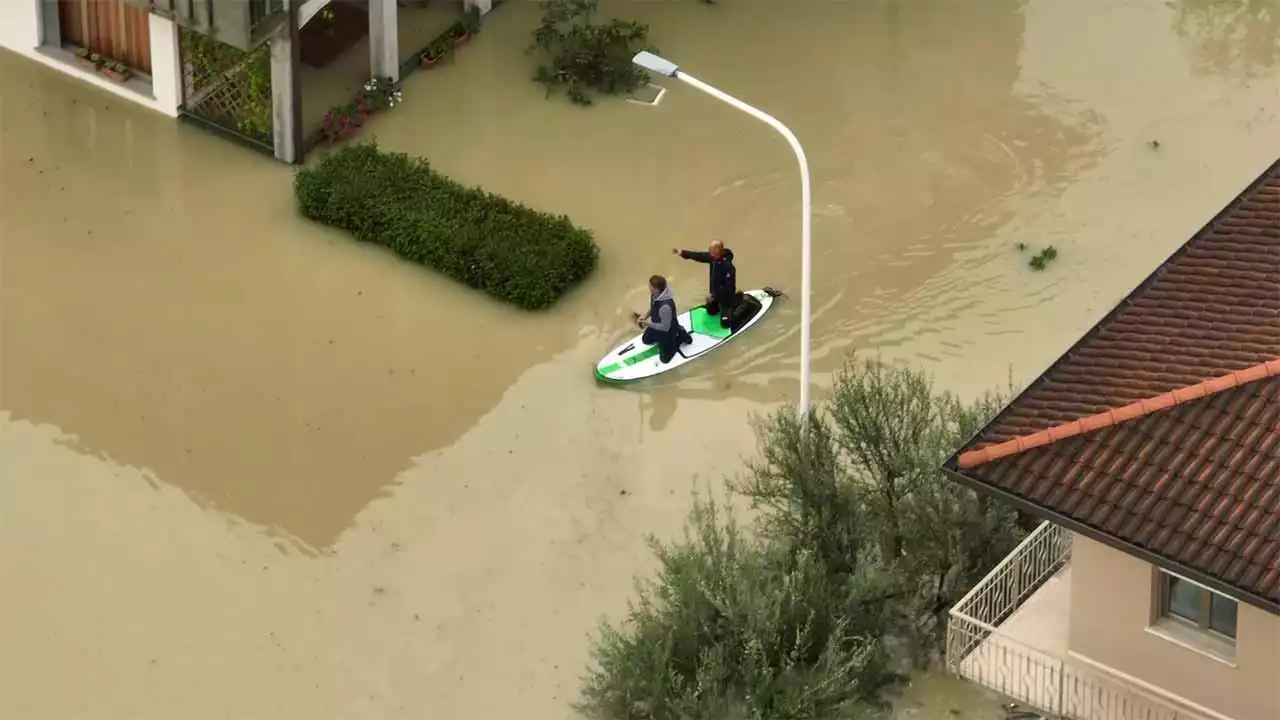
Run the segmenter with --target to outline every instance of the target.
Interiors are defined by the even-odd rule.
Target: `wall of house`
[[[1164,691],[1174,702],[1189,702],[1235,720],[1275,720],[1280,717],[1280,617],[1241,602],[1238,613],[1237,640],[1234,659],[1228,662],[1168,638],[1150,627],[1153,614],[1153,565],[1076,534],[1073,542],[1069,647],[1071,654],[1117,674],[1122,679],[1134,678]]]
[[[75,64],[73,54],[59,45],[56,25],[52,27],[46,19],[49,15],[56,24],[56,3],[51,0],[0,0],[0,46],[125,99],[174,117],[182,100],[178,49],[177,28],[172,22],[154,15],[149,16],[150,43],[152,71],[150,79],[137,77],[124,84],[118,84],[98,74],[84,70]],[[52,13],[45,12],[48,7],[52,7]]]

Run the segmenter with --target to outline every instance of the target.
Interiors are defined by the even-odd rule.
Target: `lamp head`
[[[675,77],[678,72],[678,66],[666,59],[647,51],[642,51],[633,56],[633,63],[638,66],[656,74],[668,77]]]

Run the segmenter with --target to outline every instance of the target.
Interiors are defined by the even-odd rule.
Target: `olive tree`
[[[683,541],[667,544],[652,541],[661,566],[656,579],[638,584],[638,595],[622,624],[603,624],[593,647],[594,664],[585,680],[579,710],[601,720],[857,718],[871,711],[902,672],[930,660],[937,652],[945,610],[1016,544],[1021,534],[1015,513],[946,479],[938,469],[945,457],[987,421],[1002,402],[992,393],[970,404],[935,389],[925,374],[876,359],[854,360],[837,376],[831,399],[811,414],[804,429],[792,411],[781,411],[756,422],[760,456],[729,488],[757,510],[752,526],[745,529],[711,499],[696,498]]]

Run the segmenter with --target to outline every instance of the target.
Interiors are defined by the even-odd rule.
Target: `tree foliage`
[[[634,91],[648,80],[647,73],[632,63],[633,56],[647,45],[648,25],[619,19],[600,22],[596,19],[598,0],[544,0],[542,22],[536,30],[530,52],[539,55],[541,60],[535,71],[534,80],[546,86],[548,94],[563,88],[572,102],[583,105],[592,104],[592,93],[616,95]]]
[[[1002,403],[993,393],[971,404],[935,390],[924,373],[871,359],[851,361],[837,378],[831,400],[812,414],[806,434],[792,412],[779,412],[756,423],[761,456],[731,488],[758,510],[753,526],[745,531],[712,501],[696,499],[683,543],[654,544],[661,568],[656,580],[642,584],[624,624],[604,624],[593,648],[595,663],[584,682],[580,710],[599,720],[747,720],[858,717],[878,700],[900,671],[931,660],[940,642],[946,610],[1021,539],[1016,514],[943,477],[939,467],[948,455],[985,423]]]

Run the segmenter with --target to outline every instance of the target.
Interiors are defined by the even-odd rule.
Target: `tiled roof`
[[[987,444],[975,449],[961,452],[955,464],[962,470],[1072,437],[1116,425],[1260,380],[1280,376],[1280,358],[1243,370],[1149,398],[1121,407],[1062,424],[996,444]]]
[[[1280,166],[1278,162],[1152,275],[948,463],[948,468],[972,485],[1023,503],[1026,507],[1253,604],[1280,613],[1280,379],[1272,371],[1280,354]],[[1226,379],[1237,371],[1249,371],[1252,382]]]
[[[1280,430],[1280,377],[1273,376],[1127,421],[1019,452],[974,467],[969,474],[1035,505],[1214,578],[1231,587],[1280,606]]]
[[[1012,404],[980,435],[979,445],[998,442],[1122,406],[1280,357],[1280,166],[1279,162],[1162,266]]]

